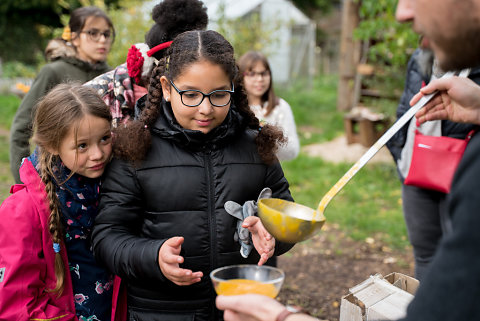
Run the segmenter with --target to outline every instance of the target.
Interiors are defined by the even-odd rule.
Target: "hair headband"
[[[127,68],[129,76],[134,79],[135,83],[139,84],[142,77],[147,77],[152,68],[154,63],[157,63],[157,59],[151,56],[159,51],[169,47],[172,43],[172,41],[162,43],[150,49],[147,44],[143,43],[139,43],[132,45],[128,52],[127,57]]]
[[[168,41],[170,42],[165,42],[158,45],[154,47],[148,51],[147,50],[147,55],[150,57],[156,53],[157,52],[163,49],[170,47],[170,45],[174,42],[172,41]]]

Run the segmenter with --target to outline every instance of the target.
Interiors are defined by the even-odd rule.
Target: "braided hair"
[[[188,67],[200,61],[207,61],[220,67],[234,84],[235,91],[231,99],[238,111],[246,120],[247,127],[258,131],[260,127],[259,121],[250,109],[234,57],[234,50],[230,43],[220,34],[214,31],[198,31],[185,32],[177,36],[167,51],[167,56],[161,59],[151,75],[147,101],[144,109],[138,120],[129,123],[116,129],[116,139],[114,143],[114,153],[119,158],[127,160],[135,164],[143,160],[151,144],[151,137],[150,128],[155,122],[159,115],[159,110],[163,97],[163,93],[160,79],[163,75],[173,82]],[[286,142],[282,131],[273,125],[265,125],[258,133],[256,140],[258,151],[264,163],[270,164],[276,161],[275,153],[278,148],[277,144]]]
[[[63,140],[72,128],[76,134],[80,122],[86,115],[90,115],[111,121],[110,111],[103,101],[96,93],[94,89],[74,83],[66,83],[55,86],[37,105],[33,125],[33,141],[38,147],[38,164],[37,168],[40,177],[45,186],[50,213],[49,220],[49,230],[54,244],[62,244],[64,234],[61,219],[61,207],[56,192],[56,185],[61,185],[66,182],[59,181],[55,172],[55,166],[60,160],[57,153]],[[60,253],[55,250],[55,273],[57,281],[55,288],[51,291],[61,294],[64,288],[65,275],[66,269],[63,263]],[[73,171],[67,180],[74,174]]]

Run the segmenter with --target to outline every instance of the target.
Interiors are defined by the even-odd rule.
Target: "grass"
[[[363,240],[369,237],[373,237],[395,248],[403,248],[409,244],[406,238],[406,230],[401,209],[401,197],[400,184],[397,177],[395,166],[391,164],[367,164],[334,198],[326,208],[325,213],[327,224],[336,223],[352,238],[358,240]],[[313,208],[317,207],[320,200],[338,180],[353,164],[331,164],[320,159],[301,154],[295,161],[282,163],[285,173],[291,185],[291,192],[296,202]]]
[[[16,96],[12,95],[0,95],[0,166],[0,200],[5,199],[9,194],[10,187],[13,183],[13,178],[10,172],[9,159],[9,143],[7,134],[17,109],[20,103],[20,99]]]
[[[398,249],[405,248],[408,244],[405,225],[402,215],[401,204],[400,185],[393,162],[388,164],[367,164],[344,188],[329,204],[325,212],[328,224],[338,224],[348,235],[357,240],[363,240],[369,237],[385,242],[387,246]],[[343,123],[343,114],[336,109],[337,78],[333,76],[322,76],[315,79],[312,90],[306,89],[306,84],[299,83],[288,89],[277,89],[277,94],[288,102],[292,107],[300,136],[302,146],[313,143],[325,142],[344,134]],[[312,158],[302,152],[296,160],[282,163],[287,178],[291,185],[291,192],[298,203],[315,208],[322,197],[353,164],[332,164],[317,158]],[[8,138],[0,136],[0,196],[3,200],[8,194],[9,187],[13,180],[8,169]],[[0,96],[0,126],[8,129],[20,100],[14,96]]]
[[[0,127],[4,128],[9,129],[12,121],[15,115],[17,109],[20,103],[20,99],[16,96],[12,95],[0,95]]]
[[[300,136],[302,145],[329,141],[343,133],[343,115],[336,110],[337,85],[338,79],[334,76],[322,76],[315,79],[311,90],[307,89],[307,84],[300,81],[287,90],[277,90],[277,94],[284,99],[291,105]]]

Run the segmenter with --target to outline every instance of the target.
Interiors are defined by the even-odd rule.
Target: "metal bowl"
[[[273,298],[277,296],[283,283],[285,276],[283,270],[273,267],[244,264],[242,265],[234,265],[218,268],[212,271],[210,275],[214,288],[218,295],[230,295],[253,294],[259,294],[268,296]]]
[[[297,203],[275,198],[258,200],[258,215],[268,232],[274,236],[276,240],[288,243],[297,243],[305,240],[311,237],[314,232],[322,227],[325,222],[325,218],[323,214],[310,208]]]

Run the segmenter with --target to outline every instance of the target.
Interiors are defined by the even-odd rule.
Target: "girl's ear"
[[[170,101],[171,92],[171,88],[170,83],[166,77],[165,76],[161,76],[160,80],[162,88],[163,96],[164,98],[167,102]]]
[[[55,156],[59,155],[59,153],[55,148],[49,147],[44,147],[48,153],[49,153]]]
[[[76,48],[78,48],[80,44],[80,33],[74,32],[71,33],[71,38],[70,43]]]

